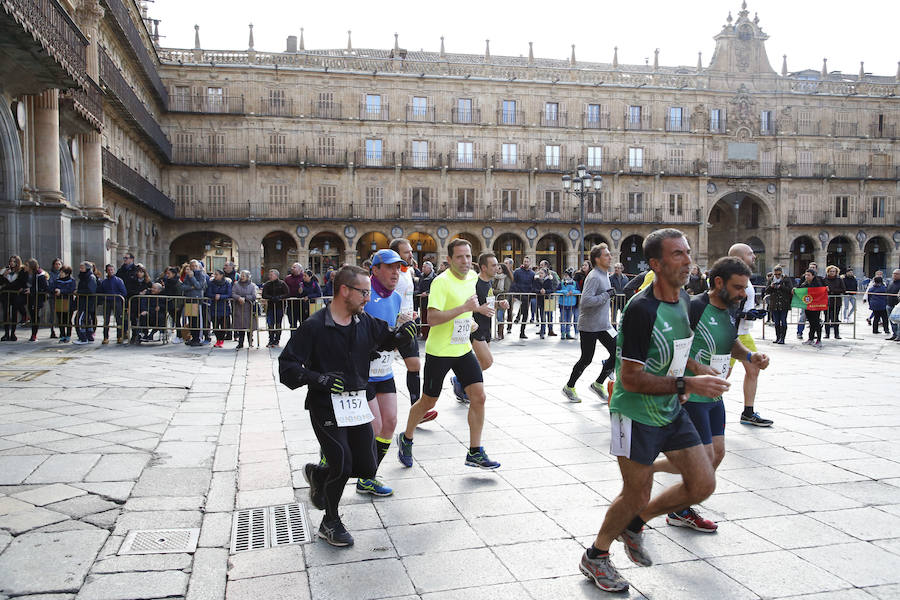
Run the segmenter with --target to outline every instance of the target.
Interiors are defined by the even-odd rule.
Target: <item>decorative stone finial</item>
[[[759,20],[758,13],[755,12],[754,15],[753,23],[758,26]]]
[[[702,61],[702,52],[698,52],[697,70],[699,72],[703,70]]]
[[[303,51],[304,49],[305,51],[304,34],[304,28],[302,27],[301,26],[300,31],[301,33],[299,43],[299,50]]]
[[[613,68],[618,68],[618,57],[617,53],[618,49],[617,47],[618,46],[614,47],[614,51],[613,64],[612,62]]]
[[[201,49],[200,43],[199,32],[199,25],[194,25],[195,32],[194,49],[198,50]]]
[[[534,64],[533,43],[534,42],[529,42],[528,64],[530,65]]]
[[[347,51],[352,51],[351,32],[351,30],[348,30]]]
[[[730,26],[733,20],[733,18],[731,12],[729,11],[726,21],[727,25]]]
[[[864,79],[865,76],[864,63],[862,60],[860,63],[859,78],[860,80]]]
[[[248,48],[249,50],[253,50],[254,48],[253,23],[249,23],[249,31]]]
[[[659,64],[659,50],[657,47],[654,51],[654,60],[653,67],[654,71],[658,70]]]
[[[395,32],[394,35],[394,49],[395,51],[399,51],[399,44],[398,37],[398,33]]]
[[[485,58],[485,60],[489,60],[491,56],[490,53],[490,47],[489,45],[490,41],[488,38],[486,41]]]
[[[440,39],[441,40],[440,47],[440,55],[441,57],[445,57],[445,53],[444,36],[441,36]]]
[[[576,64],[575,48],[575,44],[570,45],[572,49],[569,63],[570,61],[570,66],[575,66]]]
[[[782,76],[787,76],[788,72],[787,64],[786,59],[786,55],[787,54],[783,55],[783,62],[781,72]]]
[[[821,76],[826,79],[828,75],[827,66],[827,58],[823,58],[823,63],[821,72]]]

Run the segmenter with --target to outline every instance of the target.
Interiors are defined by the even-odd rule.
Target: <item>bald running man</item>
[[[763,427],[772,427],[773,420],[762,418],[754,409],[754,405],[760,369],[755,363],[742,358],[740,362],[746,372],[743,383],[744,407],[740,420],[741,424]],[[752,323],[757,317],[756,313],[755,290],[749,279],[746,288],[746,299],[740,308],[738,325],[737,329],[739,341],[752,353],[757,353],[757,348],[753,339],[750,334]],[[755,253],[749,245],[742,243],[738,243],[731,246],[728,255],[740,259],[752,272],[756,261]],[[730,364],[732,369],[737,359],[731,357]]]

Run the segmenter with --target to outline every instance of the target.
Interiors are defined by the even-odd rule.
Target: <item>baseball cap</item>
[[[385,264],[402,263],[403,267],[408,265],[400,256],[397,252],[391,249],[382,249],[375,253],[372,259],[372,267],[381,264]]]

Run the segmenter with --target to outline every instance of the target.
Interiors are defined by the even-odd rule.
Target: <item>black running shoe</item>
[[[324,496],[315,478],[317,466],[311,463],[308,463],[304,466],[303,473],[304,478],[309,486],[310,501],[317,509],[324,510],[325,508],[325,501]]]
[[[351,534],[346,529],[339,518],[329,521],[323,518],[323,520],[318,531],[318,536],[333,546],[342,547],[353,546],[354,540]]]
[[[751,425],[761,427],[769,427],[773,425],[773,421],[771,420],[762,418],[759,414],[754,412],[752,415],[748,415],[742,414],[740,420],[740,424]]]

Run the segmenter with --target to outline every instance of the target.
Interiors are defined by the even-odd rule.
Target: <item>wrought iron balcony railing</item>
[[[155,186],[104,148],[102,152],[102,177],[104,182],[116,188],[133,200],[147,208],[165,217],[172,218],[176,215],[173,201]]]
[[[856,137],[858,134],[858,123],[852,122],[835,122],[833,125],[833,135],[836,137]]]
[[[481,124],[481,108],[461,109],[455,108],[451,110],[451,116],[453,124]]]
[[[546,127],[567,127],[568,125],[567,112],[555,112],[557,113],[542,111],[541,116],[541,126]]]
[[[671,118],[670,116],[666,116],[665,123],[665,128],[667,132],[691,132],[690,121],[688,118]]]
[[[300,165],[300,153],[298,148],[290,148],[278,146],[256,146],[255,153],[255,160],[258,165],[295,166]]]
[[[347,150],[340,150],[333,148],[306,148],[302,160],[305,165],[312,166],[335,167],[346,167],[348,164],[348,154]]]
[[[99,53],[100,79],[115,106],[119,107],[121,114],[128,120],[136,124],[138,128],[164,158],[169,163],[172,159],[172,145],[155,118],[137,96],[106,52],[104,48],[100,46]]]
[[[317,118],[332,119],[342,119],[342,109],[340,103],[329,102],[325,102],[313,100],[310,105],[310,116]]]
[[[245,167],[249,166],[249,148],[229,148],[214,146],[190,146],[174,145],[173,150],[173,163],[194,166],[222,166]]]
[[[259,115],[264,116],[289,117],[294,116],[293,103],[293,99],[264,97],[259,99]]]
[[[422,122],[435,123],[435,107],[425,107],[410,105],[406,105],[406,120],[409,122]]]
[[[502,125],[525,125],[525,116],[523,111],[503,109],[497,109],[497,124]]]
[[[431,169],[436,169],[444,166],[441,153],[431,152],[403,152],[401,155],[401,165],[408,168]]]
[[[380,151],[376,152],[363,149],[354,151],[354,164],[356,167],[371,168],[392,168],[397,166],[395,152]]]
[[[98,130],[102,129],[103,121],[103,115],[102,92],[98,85],[89,79],[85,89],[73,88],[62,92],[60,96],[60,104],[63,106],[70,104],[72,109],[90,124],[94,129]]]
[[[820,135],[820,126],[819,122],[797,122],[794,129],[795,134],[800,135],[810,135],[815,136]]]
[[[88,78],[86,72],[86,47],[90,43],[57,0],[0,0],[0,11],[9,14],[19,27],[17,36],[28,37],[39,44],[46,54],[36,52],[32,53],[52,74],[52,79],[56,79],[60,87],[86,87]],[[46,88],[34,89],[35,94]]]
[[[245,113],[244,96],[226,96],[196,94],[192,95],[170,95],[169,111],[176,112],[214,114],[230,114],[241,115]]]
[[[650,130],[652,126],[652,122],[651,115],[647,114],[643,114],[639,116],[629,115],[627,112],[624,117],[624,126],[625,130]]]
[[[112,22],[125,40],[128,47],[140,65],[146,78],[150,83],[150,87],[162,106],[166,106],[169,100],[167,91],[158,73],[156,61],[151,55],[128,10],[122,0],[101,0],[103,6],[112,16]]]
[[[884,138],[895,139],[898,137],[897,132],[897,126],[893,124],[879,123],[871,123],[869,127],[869,136],[875,138]]]
[[[486,169],[488,165],[486,154],[478,154],[474,153],[470,154],[456,152],[448,155],[449,160],[448,165],[450,169],[458,169],[462,170],[471,169]]]
[[[610,129],[611,117],[609,113],[594,113],[586,110],[582,116],[582,127],[586,129]]]
[[[369,104],[362,102],[359,106],[359,118],[362,120],[368,120],[385,121],[390,119],[389,105],[387,102],[377,105]]]

